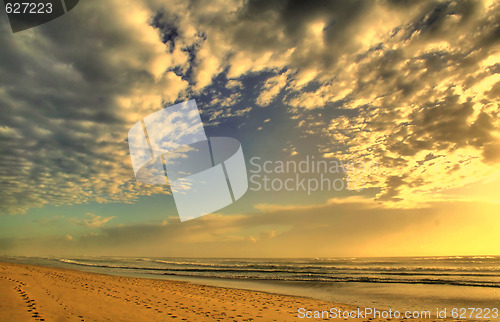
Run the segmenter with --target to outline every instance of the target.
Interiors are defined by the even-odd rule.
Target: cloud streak
[[[86,219],[82,219],[72,218],[71,221],[78,225],[82,225],[87,227],[90,228],[97,228],[103,226],[111,220],[115,218],[115,216],[106,217],[102,217],[97,215],[93,213],[86,213],[85,215],[90,218]]]
[[[498,205],[463,202],[452,203],[446,202],[434,203],[422,208],[405,209],[389,208],[380,203],[376,204],[368,199],[356,198],[333,199],[324,204],[296,206],[259,205],[257,211],[244,215],[228,215],[214,214],[181,224],[175,217],[161,223],[111,226],[101,227],[98,231],[78,236],[44,237],[33,239],[9,238],[0,240],[0,247],[4,253],[13,252],[47,254],[55,251],[64,254],[119,255],[146,256],[244,256],[285,257],[378,256],[462,254],[492,254],[499,240],[496,232],[500,226],[500,222],[497,216]],[[471,238],[476,242],[465,245],[460,241]],[[477,229],[482,231],[481,237],[476,235]],[[481,207],[482,212],[470,212]],[[97,221],[94,215],[91,219]]]

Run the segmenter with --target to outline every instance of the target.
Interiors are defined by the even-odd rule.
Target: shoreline
[[[198,284],[191,282],[110,275],[69,269],[0,262],[0,319],[22,321],[34,320],[43,321],[97,321],[105,319],[127,321],[157,320],[212,321],[264,321],[317,320],[315,319],[300,319],[298,313],[300,308],[313,311],[328,311],[334,308],[344,311],[359,309],[356,305],[334,303],[303,297]],[[406,321],[441,321],[437,319],[410,319]],[[367,318],[350,318],[349,321],[366,321]],[[371,321],[386,321],[387,319],[372,318]]]
[[[208,320],[219,321],[286,320],[297,319],[297,307],[306,307],[324,309],[334,307],[353,310],[354,306],[335,304],[294,296],[285,296],[271,293],[224,288],[179,281],[117,276],[60,268],[8,263],[0,263],[0,286],[2,301],[0,313],[0,320],[34,320],[47,321],[60,320],[83,321],[96,321],[105,319],[116,320],[155,320],[172,319],[192,321]]]

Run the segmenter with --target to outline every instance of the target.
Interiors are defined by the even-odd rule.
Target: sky
[[[0,13],[0,254],[40,256],[118,255],[127,256],[233,257],[294,257],[500,255],[500,4],[494,1],[316,0],[216,1],[113,0],[105,1],[81,1],[73,10],[52,22],[13,34],[5,12]],[[181,223],[169,185],[147,185],[134,179],[127,137],[130,127],[146,116],[168,106],[195,99],[208,137],[234,137],[242,143],[250,189],[237,201],[217,212]],[[309,164],[308,172],[292,168],[301,162]],[[313,172],[314,161],[329,166]],[[278,186],[289,179],[289,187]]]

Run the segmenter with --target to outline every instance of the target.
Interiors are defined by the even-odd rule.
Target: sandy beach
[[[123,277],[95,274],[63,269],[1,263],[0,268],[0,321],[26,321],[30,320],[49,321],[152,321],[173,319],[185,321],[287,321],[297,319],[297,307],[304,307],[329,310],[333,304],[309,299],[249,291],[205,286],[182,282]],[[336,307],[348,309],[353,307],[340,305]]]
[[[169,320],[192,321],[272,321],[313,320],[318,319],[299,319],[298,307],[313,311],[329,310],[336,308],[343,310],[356,310],[355,306],[336,304],[306,298],[235,289],[207,286],[184,282],[125,277],[98,274],[65,269],[6,263],[0,263],[0,321],[101,321],[105,320],[116,321],[150,321]],[[349,321],[377,321],[382,319],[365,318],[349,319]]]

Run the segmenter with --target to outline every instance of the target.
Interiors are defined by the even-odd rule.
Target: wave
[[[158,263],[184,267],[193,267],[228,268],[228,267],[233,268],[235,267],[245,269],[264,269],[287,270],[315,270],[319,269],[323,270],[328,269],[334,271],[334,270],[377,271],[400,271],[404,272],[411,271],[433,271],[437,272],[442,271],[454,271],[458,273],[468,272],[472,273],[481,272],[496,272],[500,273],[500,266],[496,267],[483,268],[475,267],[448,267],[444,266],[436,267],[414,266],[415,267],[403,266],[391,266],[387,267],[379,266],[350,266],[346,265],[342,266],[334,265],[323,266],[313,265],[301,265],[279,264],[274,263],[270,264],[255,264],[251,263],[243,264],[239,264],[235,263],[231,264],[218,264],[210,263],[188,262],[180,262],[160,260],[154,260],[154,262]]]
[[[115,262],[102,259],[79,259],[57,258],[59,262],[68,264],[106,269],[119,269],[146,272],[150,274],[194,277],[259,280],[305,281],[314,282],[355,282],[378,283],[438,284],[491,287],[500,287],[500,268],[477,270],[456,270],[456,268],[403,267],[374,267],[326,266],[261,263],[247,263],[227,261],[231,263],[204,263],[192,261],[178,261],[138,258]]]
[[[343,267],[339,266],[319,267],[310,265],[308,266],[301,266],[266,264],[247,264],[243,265],[233,264],[216,264],[185,262],[178,262],[155,260],[153,262],[170,265],[181,268],[165,267],[130,266],[107,264],[102,263],[97,264],[68,259],[58,259],[59,261],[72,264],[97,267],[124,268],[154,270],[188,271],[199,272],[256,272],[279,273],[288,273],[307,272],[311,274],[322,274],[326,273],[335,274],[349,273],[354,274],[361,274],[357,271],[368,272],[375,272],[379,274],[392,275],[430,275],[453,276],[500,276],[500,268],[492,270],[463,269],[437,268],[415,267],[417,268],[401,267]]]
[[[201,276],[182,273],[167,272],[162,275],[170,275],[177,276],[214,278],[233,279],[255,280],[286,281],[322,282],[353,282],[376,283],[392,283],[415,284],[431,284],[452,285],[467,286],[500,288],[500,283],[479,281],[464,281],[435,279],[393,279],[370,277],[363,276],[358,278],[348,277],[338,277],[326,276],[318,278],[314,278],[308,275],[289,277],[291,276],[250,276],[244,275],[234,276],[207,275]]]

